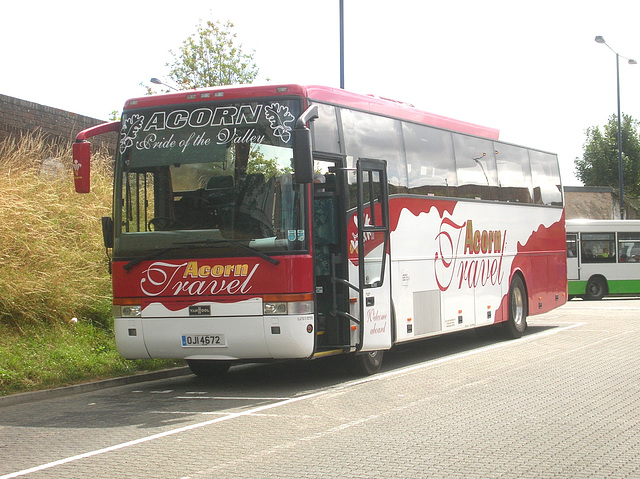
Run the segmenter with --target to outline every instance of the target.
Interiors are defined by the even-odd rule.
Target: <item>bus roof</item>
[[[265,97],[298,95],[314,101],[336,105],[427,125],[495,140],[499,140],[499,130],[454,119],[420,110],[408,104],[371,95],[365,95],[349,92],[341,89],[316,85],[306,86],[292,84],[262,85],[238,85],[214,87],[201,89],[180,91],[173,93],[146,96],[130,99],[125,104],[124,110],[175,104],[181,104],[193,102],[214,101],[225,99],[241,99],[249,97]]]
[[[362,95],[335,88],[319,86],[307,86],[307,98],[321,102],[335,104],[401,119],[445,129],[496,140],[499,140],[499,130],[454,119],[420,110],[409,104],[370,95]]]

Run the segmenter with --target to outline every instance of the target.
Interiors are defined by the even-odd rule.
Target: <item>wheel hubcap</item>
[[[524,305],[524,301],[522,293],[520,289],[515,289],[513,293],[512,315],[515,325],[520,326],[522,322],[523,318]]]

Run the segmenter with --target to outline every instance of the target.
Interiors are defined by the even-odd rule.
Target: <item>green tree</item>
[[[617,134],[618,136],[617,116],[613,115],[608,118],[608,122],[602,129],[598,126],[588,128],[586,134],[587,138],[583,147],[583,158],[575,158],[575,168],[576,176],[582,181],[585,186],[609,186],[619,189],[618,146]],[[640,197],[640,138],[638,132],[640,122],[623,113],[621,129],[622,137],[623,187],[625,194],[635,197]]]
[[[234,25],[228,21],[223,24],[209,20],[198,24],[196,33],[187,38],[177,52],[170,51],[174,60],[166,65],[170,68],[168,77],[183,89],[190,89],[235,84],[244,84],[253,82],[258,74],[258,69],[254,61],[254,52],[247,53],[243,50],[242,45],[237,45],[237,34],[233,32]]]

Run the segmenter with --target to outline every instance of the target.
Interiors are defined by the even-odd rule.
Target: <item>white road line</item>
[[[431,361],[403,368],[385,373],[378,374],[350,382],[333,388],[336,389],[344,388],[368,382],[381,380],[404,373],[426,368],[489,351],[506,347],[514,346],[523,342],[534,340],[587,324],[585,321],[578,323],[571,323],[566,326],[558,328],[554,328],[537,333],[525,336],[519,339],[502,342],[460,353],[455,354]]]
[[[222,396],[175,396],[174,400],[175,399],[196,400],[206,399],[211,400],[233,400],[240,401],[249,400],[254,401],[259,400],[264,401],[269,400],[278,401],[282,401],[290,399],[289,397],[244,397]]]
[[[270,404],[254,408],[238,413],[232,413],[222,417],[163,432],[112,446],[69,457],[31,468],[1,476],[0,479],[9,479],[29,474],[72,462],[82,459],[87,458],[122,449],[195,429],[236,418],[253,414],[266,410],[327,394],[331,390],[325,390],[303,396],[292,398],[285,401]]]
[[[573,310],[588,310],[594,312],[615,310],[616,311],[636,311],[640,310],[640,302],[638,307],[626,307],[604,306],[591,307],[583,306],[577,306],[570,308]]]
[[[534,340],[587,324],[588,323],[573,323],[563,327],[551,329],[538,333],[526,336],[517,340],[502,342],[465,352],[452,355],[435,360],[356,380],[337,386],[333,386],[324,390],[249,409],[238,413],[231,413],[225,416],[171,430],[115,445],[58,460],[1,476],[0,479],[8,479],[23,476],[80,460],[123,449],[155,440],[241,417],[253,415],[261,412],[318,397],[340,389],[344,389],[369,382],[382,380],[392,377],[463,358],[506,347],[514,346],[522,342]]]

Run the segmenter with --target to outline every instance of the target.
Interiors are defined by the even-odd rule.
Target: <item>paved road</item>
[[[509,341],[468,332],[400,347],[387,354],[383,372],[366,379],[351,377],[333,360],[233,367],[226,380],[214,384],[186,376],[16,405],[0,406],[0,479],[12,477],[45,478],[309,478],[320,477],[379,478],[464,478],[640,478],[640,299],[593,302],[574,301],[547,315],[531,318],[528,332],[521,340]]]

